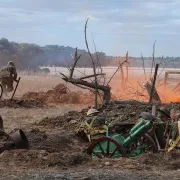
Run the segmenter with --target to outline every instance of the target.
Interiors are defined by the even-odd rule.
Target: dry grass
[[[62,105],[61,107],[53,108],[36,108],[30,109],[16,108],[18,109],[10,108],[5,108],[1,109],[1,114],[3,118],[4,122],[5,131],[8,132],[9,132],[15,128],[22,128],[23,130],[23,127],[31,126],[31,124],[36,123],[37,123],[41,120],[46,117],[52,117],[62,115],[67,112],[72,110],[76,110],[78,111],[82,109],[82,107],[81,106],[67,105]]]
[[[21,81],[20,82],[15,96],[17,97],[21,97],[24,94],[28,92],[45,92],[51,89],[57,85],[57,84],[61,83],[65,83],[61,78],[60,76],[51,76],[43,75],[45,76],[39,75],[29,75],[31,76],[26,75],[22,75],[21,77]],[[81,89],[73,85],[67,84],[67,87],[72,91],[76,91],[81,90]]]
[[[51,117],[61,115],[71,110],[81,110],[83,107],[79,105],[63,104],[61,105],[55,107],[57,108],[38,108],[28,109],[20,108],[16,109],[12,108],[2,108],[0,114],[3,117],[5,130],[8,132],[15,128],[22,128],[33,123],[38,122],[44,118],[45,117]],[[19,84],[18,88],[16,92],[15,97],[20,97],[24,94],[28,92],[45,92],[51,89],[60,83],[64,83],[59,76],[51,76],[43,75],[45,76],[39,75],[22,75],[21,73],[21,80]],[[72,91],[76,91],[81,89],[75,87],[75,86],[68,84],[68,88]],[[10,98],[10,93],[9,96]]]

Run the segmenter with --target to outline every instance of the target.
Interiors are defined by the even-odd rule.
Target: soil
[[[47,117],[43,119],[38,123],[31,124],[24,127],[23,129],[29,141],[30,146],[29,149],[14,149],[6,151],[0,154],[0,165],[1,179],[52,179],[82,179],[86,180],[95,179],[166,179],[178,179],[180,175],[180,151],[175,150],[169,153],[161,152],[155,154],[149,153],[143,154],[134,158],[102,159],[93,159],[83,151],[89,146],[89,143],[83,141],[74,135],[74,131],[86,117],[87,109],[84,109],[79,112],[71,111],[61,116],[51,117]],[[99,115],[114,124],[125,122],[135,122],[138,118],[140,112],[144,111],[151,112],[151,107],[147,103],[134,101],[114,101],[107,105],[103,105],[99,106]],[[45,106],[52,101],[48,99],[48,97],[45,98],[46,94],[51,94],[52,100],[56,99],[54,95],[55,89],[54,92],[49,92],[39,97],[40,93],[30,93],[23,96],[22,99],[14,100],[10,103],[6,100],[0,102],[0,107],[11,107],[16,108],[20,107],[27,108],[40,108]],[[163,104],[170,109],[175,106],[180,108],[180,103]],[[69,97],[69,93],[63,89],[62,94],[64,93],[68,99]],[[61,101],[64,103],[74,102],[74,100]],[[76,102],[81,103],[82,99]],[[61,102],[59,99],[55,102]]]
[[[59,104],[65,103],[68,104],[89,104],[89,105],[93,104],[94,98],[93,93],[89,92],[76,91],[78,92],[69,91],[65,85],[63,84],[59,84],[56,86],[51,90],[46,91],[48,92],[29,92],[25,94],[20,98],[23,100],[35,100],[44,104],[50,104],[48,103]]]
[[[103,159],[93,159],[83,151],[88,145],[88,143],[83,142],[72,133],[65,130],[63,128],[47,129],[40,127],[32,127],[31,130],[25,130],[27,136],[31,145],[29,149],[26,150],[16,149],[5,151],[0,155],[0,171],[3,171],[2,177],[5,177],[9,179],[30,179],[120,179],[144,179],[145,177],[148,179],[167,179],[171,177],[171,179],[178,179],[180,172],[180,151],[173,151],[169,153],[163,153],[163,152],[154,154],[150,153],[143,154],[134,158]],[[8,174],[4,173],[8,166]]]
[[[13,108],[40,108],[48,106],[46,105],[40,101],[36,100],[31,100],[15,99],[11,100],[7,99],[3,100],[1,100],[0,103],[0,108],[6,107]]]
[[[127,123],[132,123],[136,122],[141,112],[151,112],[152,107],[147,104],[149,103],[134,101],[115,101],[105,106],[101,105],[99,108],[100,114],[99,112],[98,116],[103,117],[106,121],[111,122],[111,125],[117,124],[122,122]],[[72,130],[78,127],[80,123],[86,119],[86,114],[88,110],[88,107],[87,109],[83,109],[81,112],[71,111],[67,113],[63,116],[59,116],[52,118],[45,117],[38,125],[47,126],[52,128],[55,127],[64,127],[65,129]],[[180,109],[180,103],[172,103],[168,104],[166,104],[162,105],[170,109],[175,107]]]

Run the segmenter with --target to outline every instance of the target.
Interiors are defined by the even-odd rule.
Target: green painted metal
[[[135,125],[130,131],[130,133],[133,133],[134,132],[140,127],[146,123],[144,119],[141,118],[138,124]]]
[[[152,121],[149,121],[143,125],[144,124],[140,122],[135,126],[139,126],[138,128],[131,133],[130,132],[130,136],[128,136],[125,140],[123,144],[124,149],[125,148],[129,146],[133,143],[134,143],[134,140],[137,140],[141,137],[152,127],[153,123]],[[138,125],[141,123],[141,126]]]
[[[101,141],[94,149],[94,150],[96,153],[100,153],[102,152],[100,146],[102,147],[104,152],[107,152],[107,148],[110,150],[108,150],[110,155],[111,154],[112,154],[115,149],[116,149],[116,145],[114,143],[106,141]],[[110,138],[114,138],[113,139],[117,140],[118,143],[121,144],[123,143],[125,138],[122,136],[118,134],[119,135],[116,135]],[[112,157],[113,158],[117,158],[122,157],[122,156],[117,150]],[[92,157],[96,158],[96,155],[93,154]]]
[[[153,122],[151,121],[146,121],[143,119],[141,119],[141,121],[131,129],[131,130],[128,137],[126,138],[119,134],[112,135],[108,134],[108,127],[107,130],[106,137],[109,137],[117,141],[124,149],[127,157],[134,157],[146,152],[147,148],[147,145],[145,144],[141,144],[140,141],[141,137],[153,126]],[[101,153],[102,152],[101,147],[105,153],[106,151],[107,153],[107,148],[109,148],[109,153],[111,154],[116,149],[116,145],[114,143],[106,141],[102,141],[98,144],[97,144],[93,150],[97,153]],[[122,157],[122,156],[117,150],[112,157],[113,158]],[[95,157],[97,156],[93,155],[91,156]],[[135,147],[133,150],[133,146]],[[132,151],[131,149],[132,147]]]

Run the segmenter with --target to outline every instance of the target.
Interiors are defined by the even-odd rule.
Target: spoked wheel
[[[126,155],[122,145],[120,144],[115,140],[111,138],[107,137],[104,137],[100,138],[96,140],[92,143],[88,149],[87,153],[95,157],[102,158],[108,158],[121,157],[125,157]]]
[[[132,157],[148,152],[156,153],[158,150],[158,149],[155,142],[154,141],[148,134],[146,134],[140,138],[137,142],[133,144],[129,147],[128,146],[127,152],[128,150],[127,155],[128,157]]]
[[[0,99],[2,99],[3,92],[3,88],[1,83],[0,85]]]
[[[144,150],[145,152],[149,151],[153,153],[156,153],[158,150],[157,146],[153,139],[151,138],[152,137],[147,134],[145,134],[141,139],[139,142],[143,145],[144,145]]]

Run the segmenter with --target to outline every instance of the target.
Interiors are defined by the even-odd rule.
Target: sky
[[[156,41],[156,47],[155,52],[156,56],[180,56],[180,0],[0,0],[0,36],[9,39],[9,41],[35,43],[42,46],[51,44],[76,47],[80,49],[86,49],[84,37],[84,27],[86,19],[89,18],[87,29],[88,40],[91,51],[95,51],[93,40],[94,39],[97,51],[102,51],[111,56],[124,56],[128,50],[130,56],[140,56],[142,52],[143,56],[152,56],[153,46],[154,41]]]

